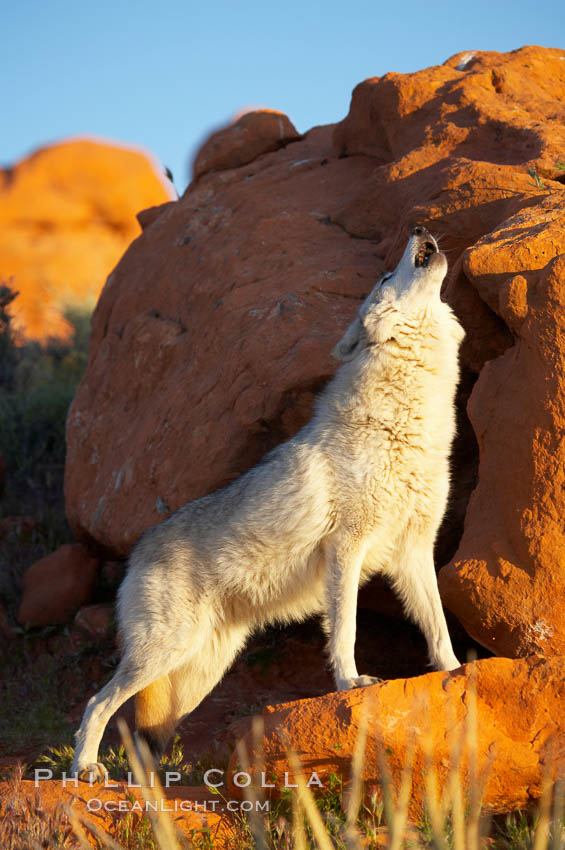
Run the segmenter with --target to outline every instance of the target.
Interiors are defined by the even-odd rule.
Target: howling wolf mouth
[[[414,264],[416,268],[427,267],[431,256],[438,251],[435,244],[429,241],[426,241],[421,243],[415,257]]]

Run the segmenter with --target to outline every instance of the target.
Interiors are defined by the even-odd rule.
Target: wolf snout
[[[436,241],[426,228],[421,225],[416,225],[412,231],[412,236],[416,241],[416,249],[414,257],[414,264],[416,268],[423,267],[427,267],[430,257],[439,251]]]
[[[412,236],[421,237],[424,239],[428,239],[432,241],[435,241],[429,231],[422,225],[417,225],[412,229],[411,234]]]

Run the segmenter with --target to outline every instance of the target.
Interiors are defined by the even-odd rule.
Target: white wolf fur
[[[72,771],[84,778],[101,778],[103,767],[97,763],[98,746],[109,717],[130,697],[136,693],[142,732],[161,748],[179,720],[195,708],[218,682],[252,631],[273,621],[288,622],[323,613],[337,689],[364,686],[378,680],[358,674],[354,658],[357,587],[378,572],[388,575],[409,613],[425,633],[432,664],[447,671],[460,665],[453,651],[438,593],[433,557],[434,540],[446,507],[449,485],[448,458],[455,428],[454,398],[458,377],[458,348],[464,334],[450,308],[440,300],[440,288],[448,265],[431,234],[419,227],[414,230],[396,270],[377,284],[332,354],[344,363],[319,398],[312,419],[293,439],[272,451],[261,463],[222,490],[189,503],[143,535],[131,553],[129,569],[118,594],[118,616],[123,642],[123,657],[114,677],[89,703],[76,737],[77,745]]]

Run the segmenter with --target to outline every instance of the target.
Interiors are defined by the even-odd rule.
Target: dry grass
[[[151,813],[116,816],[111,830],[105,831],[71,807],[50,817],[40,810],[38,799],[30,803],[19,790],[20,777],[14,777],[12,792],[5,801],[0,819],[0,847],[4,850],[36,850],[40,848],[108,848],[112,850],[253,850],[363,850],[370,847],[391,850],[539,850],[561,850],[565,847],[564,784],[547,771],[542,794],[535,812],[521,812],[492,818],[482,811],[481,800],[487,777],[477,775],[472,739],[476,739],[476,715],[471,697],[465,741],[452,740],[452,767],[446,784],[441,790],[430,751],[425,780],[425,815],[419,823],[410,822],[412,767],[415,744],[409,749],[400,781],[394,785],[387,766],[386,753],[381,753],[379,794],[367,799],[362,780],[365,745],[368,733],[367,711],[363,719],[352,762],[351,780],[344,790],[336,777],[328,792],[316,797],[306,785],[298,756],[289,749],[289,760],[298,787],[273,804],[268,814],[233,815],[216,833],[208,829],[194,829],[190,835],[180,835],[171,818],[156,805]],[[131,769],[147,803],[157,804],[164,793],[158,781],[151,783],[149,777],[156,770],[148,749],[136,750],[124,723],[121,730]],[[459,769],[465,744],[472,780],[469,788],[462,788]],[[243,770],[250,769],[244,749],[237,752]],[[261,740],[262,726],[254,724],[255,744]],[[253,803],[259,794],[252,789],[247,798]],[[426,747],[425,733],[419,744]]]
[[[15,774],[9,784],[9,791],[1,802],[0,815],[0,847],[4,850],[36,850],[47,847],[66,848],[70,850],[80,847],[79,841],[65,814],[61,811],[49,816],[42,810],[39,792],[32,801],[21,791],[22,772],[21,767]]]

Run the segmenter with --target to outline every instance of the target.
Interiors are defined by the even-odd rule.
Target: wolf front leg
[[[377,678],[358,674],[354,655],[356,632],[356,619],[358,588],[364,553],[364,549],[354,542],[346,539],[339,539],[327,544],[325,552],[327,570],[326,593],[326,604],[329,632],[329,649],[337,690],[344,690],[366,686],[381,681]]]
[[[449,671],[462,666],[454,653],[439,593],[433,557],[433,541],[426,542],[415,536],[411,537],[407,535],[405,544],[399,556],[397,572],[392,576],[395,590],[399,593],[407,613],[420,627],[426,638],[431,663],[436,669]]]

